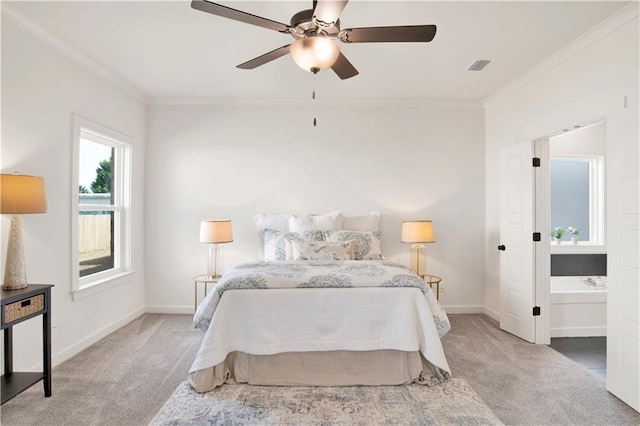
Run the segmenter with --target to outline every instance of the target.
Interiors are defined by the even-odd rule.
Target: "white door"
[[[535,323],[533,314],[534,300],[534,257],[532,236],[534,215],[533,204],[533,189],[534,169],[532,165],[533,151],[533,142],[527,142],[507,146],[501,150],[500,163],[500,245],[498,249],[500,253],[500,328],[531,343],[535,342]]]
[[[607,151],[608,164],[607,171],[607,197],[607,235],[609,242],[607,271],[608,279],[607,324],[607,389],[636,410],[640,412],[640,305],[640,152],[637,88],[629,92],[635,94],[629,101],[625,98],[623,111],[613,119],[607,121],[608,130]]]

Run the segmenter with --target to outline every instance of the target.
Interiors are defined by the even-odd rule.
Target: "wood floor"
[[[570,338],[552,338],[550,346],[553,349],[561,353],[568,358],[584,366],[593,374],[606,379],[606,337],[574,337]]]

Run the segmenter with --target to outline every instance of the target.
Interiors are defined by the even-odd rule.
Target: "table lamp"
[[[43,178],[34,176],[11,174],[0,174],[0,214],[12,214],[7,250],[3,288],[5,290],[13,290],[26,288],[27,284],[21,228],[21,224],[18,214],[26,214],[45,213],[47,209]]]
[[[404,243],[412,243],[412,251],[415,251],[415,256],[411,255],[412,263],[412,267],[418,276],[423,277],[425,268],[421,268],[424,248],[425,247],[423,243],[435,243],[432,221],[428,220],[423,221],[406,221],[402,223],[402,234],[401,241]]]
[[[220,244],[233,242],[231,220],[202,220],[200,228],[200,242],[209,244],[208,261],[207,274],[213,277],[219,277],[220,249]]]

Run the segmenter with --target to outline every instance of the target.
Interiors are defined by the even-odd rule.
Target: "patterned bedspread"
[[[241,264],[226,272],[213,289],[200,304],[194,317],[194,324],[203,331],[207,330],[220,300],[226,290],[245,289],[336,288],[377,287],[415,287],[422,291],[430,307],[439,337],[443,336],[451,329],[447,315],[441,307],[430,287],[409,268],[401,264],[385,261],[347,261],[265,262],[253,262]]]

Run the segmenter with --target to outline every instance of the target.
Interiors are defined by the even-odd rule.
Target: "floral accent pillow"
[[[382,255],[380,247],[381,235],[380,231],[350,231],[341,230],[337,231],[322,231],[323,240],[331,242],[352,240],[354,244],[354,260],[383,260],[384,256]]]
[[[292,260],[287,258],[286,241],[322,241],[322,235],[321,231],[291,232],[278,231],[271,229],[265,229],[263,234],[264,238],[264,261],[279,261]]]
[[[347,241],[335,242],[319,241],[321,242],[310,241],[292,241],[293,251],[293,260],[348,260],[353,259],[354,245],[352,240]]]

